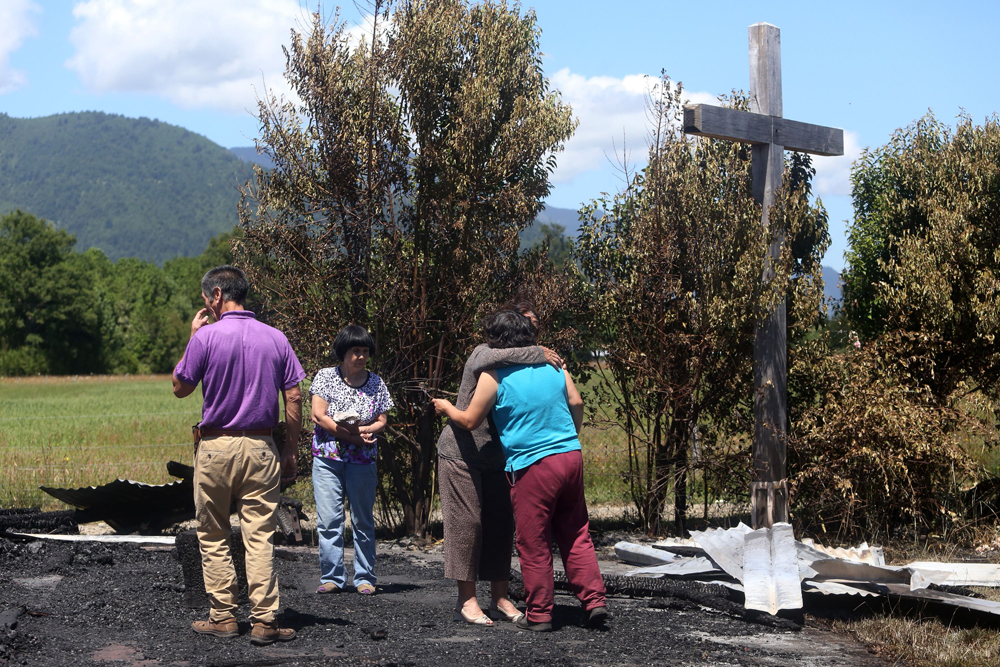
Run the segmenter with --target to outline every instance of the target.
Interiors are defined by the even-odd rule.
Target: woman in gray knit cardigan
[[[458,589],[455,619],[476,625],[493,626],[493,620],[516,621],[521,614],[508,597],[514,526],[508,482],[504,473],[505,458],[495,428],[489,420],[473,431],[454,428],[450,422],[444,428],[438,442],[439,466],[439,486],[444,526],[445,550],[445,576],[456,580]],[[455,405],[460,410],[467,408],[474,393],[481,372],[513,365],[547,363],[562,369],[562,360],[555,352],[539,346],[494,350],[484,344],[476,347],[466,364]],[[491,600],[488,617],[483,611],[476,597],[476,580],[491,581]],[[520,304],[516,308],[529,318],[537,330],[538,322],[529,304]]]

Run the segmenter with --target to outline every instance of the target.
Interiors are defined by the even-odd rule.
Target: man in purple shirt
[[[193,622],[194,632],[219,637],[237,637],[237,581],[229,549],[230,525],[229,514],[233,501],[237,505],[246,556],[246,570],[251,604],[251,643],[263,645],[294,639],[295,631],[277,625],[279,602],[278,583],[273,567],[273,545],[280,480],[294,480],[296,473],[296,446],[301,426],[301,396],[298,384],[306,375],[283,333],[256,320],[254,314],[242,308],[250,285],[241,269],[226,265],[209,270],[202,279],[201,288],[205,305],[192,320],[190,341],[173,374],[173,392],[179,399],[190,395],[201,381],[204,399],[201,439],[195,454],[194,493],[197,526],[206,590],[211,602],[210,620]],[[270,433],[278,423],[278,393],[283,394],[287,435],[281,455]]]

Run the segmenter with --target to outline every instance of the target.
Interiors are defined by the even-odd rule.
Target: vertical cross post
[[[786,305],[783,299],[756,326],[754,346],[754,436],[753,460],[754,480],[751,487],[751,516],[753,528],[769,527],[775,522],[788,522],[788,487],[786,475],[787,371]],[[749,27],[751,113],[780,118],[783,114],[780,51],[780,29],[764,22]],[[769,210],[774,202],[775,191],[781,186],[784,164],[783,147],[772,142],[752,145],[752,187],[754,199],[762,205],[762,226],[766,235],[769,228]],[[774,276],[774,265],[779,259],[784,238],[775,238],[769,248],[762,276],[765,286]]]
[[[769,232],[769,210],[782,181],[784,166],[784,149],[826,156],[843,155],[843,130],[784,119],[782,106],[779,28],[766,23],[758,23],[749,27],[751,112],[746,112],[703,104],[684,106],[684,133],[745,143],[752,145],[752,195],[762,207],[761,224],[765,233]],[[786,305],[783,297],[773,309],[756,324],[754,346],[754,408],[753,481],[751,487],[751,520],[754,528],[770,527],[776,522],[787,522],[789,517],[789,500],[786,467],[787,409],[787,364]],[[769,246],[761,276],[765,287],[773,278],[785,238],[779,234]]]

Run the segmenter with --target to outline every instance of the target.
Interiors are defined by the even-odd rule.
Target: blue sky
[[[762,20],[781,28],[784,115],[795,120],[844,128],[847,153],[844,158],[816,158],[816,190],[830,212],[833,243],[825,263],[841,270],[846,242],[846,221],[852,217],[849,181],[850,165],[863,148],[884,145],[893,131],[931,111],[949,123],[964,109],[977,122],[1000,110],[1000,2],[727,2],[599,2],[587,0],[536,0],[522,5],[536,10],[547,74],[576,112],[581,126],[560,157],[549,204],[570,209],[622,184],[613,164],[624,140],[634,164],[644,155],[643,90],[662,71],[683,82],[693,101],[708,101],[720,94],[749,87],[747,27]],[[69,111],[91,110],[155,118],[196,131],[226,147],[251,145],[257,130],[254,97],[266,87],[282,90],[282,53],[290,28],[304,26],[315,3],[301,0],[0,0],[0,111],[16,117],[34,117]],[[365,16],[351,2],[342,16],[361,31]]]

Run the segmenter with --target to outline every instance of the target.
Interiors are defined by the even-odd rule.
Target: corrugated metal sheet
[[[81,509],[88,509],[104,507],[137,510],[144,507],[153,512],[169,511],[190,505],[193,511],[193,488],[191,482],[182,480],[160,485],[148,484],[131,480],[117,479],[111,483],[74,489],[61,489],[42,486],[41,490],[68,504]]]
[[[802,608],[803,602],[795,542],[791,525],[779,522],[774,524],[772,528],[762,528],[745,534],[743,554],[745,608],[776,614],[780,610],[794,610]]]
[[[616,557],[623,562],[640,565],[654,565],[672,562],[679,558],[676,554],[649,546],[621,541],[614,545]]]

